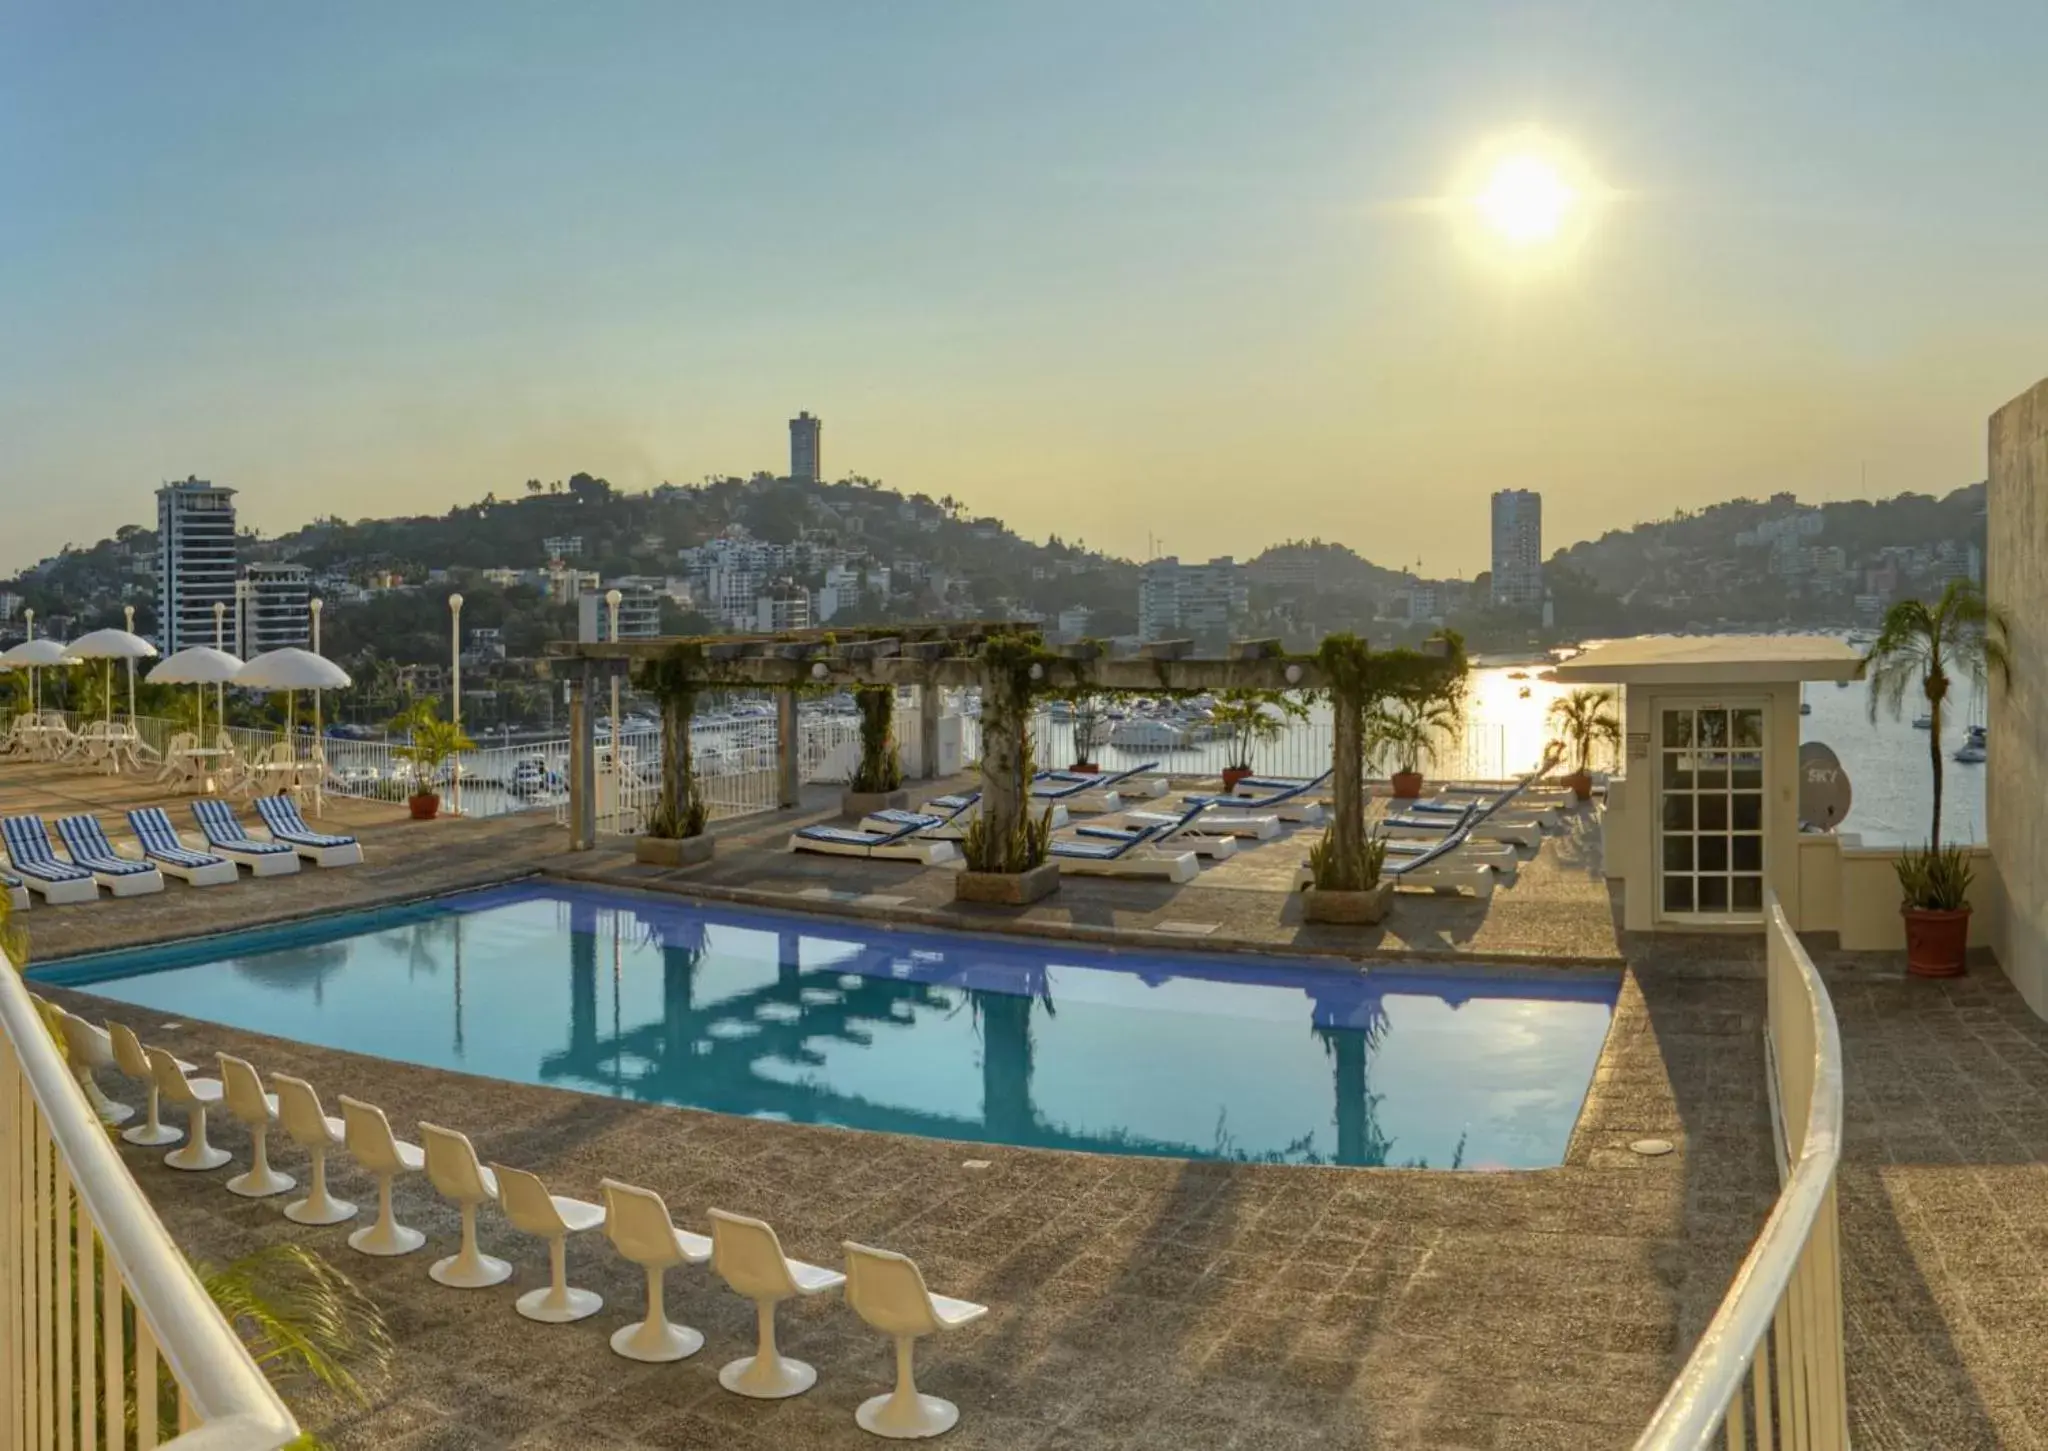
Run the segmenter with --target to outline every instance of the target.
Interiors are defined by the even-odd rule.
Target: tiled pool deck
[[[1773,1195],[1760,1050],[1762,983],[1754,944],[1739,938],[1645,940],[1616,934],[1587,822],[1483,907],[1404,895],[1379,947],[1403,958],[1444,950],[1628,965],[1614,1029],[1565,1166],[1504,1175],[1307,1169],[1064,1155],[747,1121],[490,1081],[343,1054],[63,996],[124,1018],[190,1058],[223,1049],[385,1105],[402,1133],[423,1117],[466,1129],[485,1155],[539,1170],[559,1192],[591,1195],[605,1173],[655,1186],[686,1223],[714,1204],[769,1217],[795,1254],[831,1261],[840,1238],[863,1238],[917,1255],[937,1288],[990,1302],[991,1317],[920,1354],[926,1388],[962,1404],[957,1447],[1625,1447],[1723,1288]],[[1859,1447],[2034,1446],[2048,1429],[2048,1398],[2035,1375],[2048,1327],[2048,1036],[1990,966],[1957,986],[1907,983],[1888,960],[1818,952],[1839,1004],[1849,1061],[1849,1144],[1843,1191],[1852,1391]],[[462,1294],[426,1280],[426,1256],[374,1262],[341,1248],[342,1230],[306,1230],[219,1189],[220,1175],[180,1176],[123,1149],[182,1245],[212,1261],[285,1237],[331,1251],[390,1315],[401,1358],[369,1411],[339,1413],[325,1432],[337,1446],[863,1446],[851,1407],[886,1384],[886,1350],[838,1303],[785,1309],[785,1346],[820,1365],[820,1387],[792,1403],[745,1403],[716,1387],[715,1369],[747,1346],[752,1312],[700,1270],[671,1277],[670,1310],[707,1331],[707,1350],[682,1365],[645,1368],[610,1355],[604,1336],[638,1311],[639,1279],[599,1241],[571,1249],[574,1276],[607,1294],[607,1311],[581,1326],[537,1327],[512,1313],[510,1299],[544,1273],[545,1254],[486,1212],[483,1243],[519,1266],[514,1286]],[[363,868],[28,916],[38,955],[50,956],[451,889],[553,864],[673,890],[699,874],[715,893],[985,926],[1087,934],[1115,928],[1181,948],[1239,941],[1329,951],[1342,941],[1302,927],[1278,882],[1300,846],[1253,854],[1184,888],[1069,882],[1050,907],[968,921],[943,901],[944,881],[912,868],[775,854],[789,821],[763,822],[725,841],[718,864],[683,880],[652,880],[613,853],[560,859],[561,833],[526,821],[357,824],[371,853]],[[417,1178],[400,1186],[401,1214],[448,1244],[455,1217]],[[1641,1160],[1625,1146],[1646,1134],[1674,1138],[1677,1154]],[[336,1189],[367,1198],[369,1184],[343,1168]]]

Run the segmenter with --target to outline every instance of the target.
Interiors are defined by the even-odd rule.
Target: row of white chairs
[[[957,1423],[957,1406],[917,1390],[912,1365],[915,1340],[979,1319],[988,1307],[930,1292],[916,1264],[903,1255],[847,1241],[845,1272],[793,1260],[765,1221],[713,1208],[709,1237],[678,1227],[656,1192],[605,1178],[602,1205],[551,1193],[538,1176],[501,1163],[483,1164],[465,1134],[421,1120],[419,1146],[398,1139],[380,1107],[343,1095],[340,1118],[328,1116],[312,1084],[274,1073],[272,1093],[250,1063],[219,1053],[220,1078],[194,1077],[194,1065],[140,1041],[128,1026],[110,1020],[104,1029],[53,1004],[77,1079],[103,1121],[117,1126],[135,1116],[132,1107],[108,1100],[94,1079],[95,1069],[113,1068],[144,1085],[148,1100],[144,1120],[121,1133],[130,1145],[173,1148],[162,1160],[171,1169],[200,1173],[225,1167],[232,1155],[207,1141],[207,1112],[219,1106],[247,1127],[251,1140],[250,1167],[226,1181],[228,1192],[252,1199],[288,1194],[299,1186],[269,1163],[269,1132],[277,1126],[310,1157],[307,1193],[284,1204],[283,1215],[299,1224],[325,1227],[355,1218],[359,1208],[330,1194],[325,1174],[329,1154],[342,1149],[378,1184],[378,1217],[348,1236],[349,1247],[368,1256],[401,1256],[423,1248],[427,1236],[395,1218],[392,1184],[401,1173],[424,1171],[436,1191],[459,1207],[460,1248],[430,1265],[429,1277],[451,1288],[477,1289],[500,1285],[514,1273],[510,1262],[482,1253],[477,1242],[477,1209],[494,1201],[514,1228],[548,1243],[550,1283],[518,1296],[514,1308],[531,1321],[562,1324],[594,1316],[604,1305],[598,1293],[568,1284],[565,1259],[568,1236],[602,1227],[620,1254],[647,1273],[646,1315],[609,1337],[613,1352],[643,1363],[677,1361],[697,1353],[705,1341],[700,1331],[667,1319],[664,1279],[669,1269],[706,1264],[758,1309],[756,1351],[722,1367],[718,1380],[728,1391],[759,1400],[797,1396],[816,1382],[816,1368],[778,1352],[775,1307],[783,1300],[843,1289],[857,1315],[896,1342],[895,1389],[861,1403],[857,1424],[882,1437],[905,1439],[935,1436]],[[189,1135],[161,1121],[164,1102],[186,1112]]]

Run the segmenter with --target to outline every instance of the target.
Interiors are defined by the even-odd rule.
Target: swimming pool
[[[1401,968],[1366,972],[1281,959],[1112,951],[1052,942],[911,931],[814,916],[745,911],[635,893],[531,881],[420,904],[42,966],[30,976],[161,1011],[326,1046],[511,1080],[724,1112],[953,1139],[1104,1152],[1301,1163],[1479,1168],[1542,1167],[1560,1162],[1606,1034],[1619,983],[1614,974]]]

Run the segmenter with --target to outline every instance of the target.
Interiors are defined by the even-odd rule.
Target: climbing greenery
[[[1461,700],[1470,667],[1461,636],[1448,630],[1440,637],[1441,651],[1400,648],[1374,652],[1357,635],[1346,632],[1326,636],[1308,658],[1323,676],[1325,690],[1334,698],[1345,699],[1365,713],[1389,702],[1417,703]]]
[[[884,793],[896,790],[902,783],[902,767],[892,731],[892,725],[896,691],[893,685],[860,686],[855,693],[855,702],[860,715],[861,757],[850,784],[855,792]]]
[[[649,835],[673,840],[702,835],[708,820],[708,807],[695,776],[691,751],[691,729],[697,695],[702,684],[704,659],[701,647],[690,641],[677,644],[662,656],[639,663],[635,675],[635,687],[656,699],[661,715],[661,794],[648,822]]]

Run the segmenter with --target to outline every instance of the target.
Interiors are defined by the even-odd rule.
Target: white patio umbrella
[[[110,628],[92,632],[73,641],[67,648],[72,655],[82,660],[97,658],[105,662],[105,681],[106,687],[105,718],[111,721],[111,662],[117,658],[129,662],[129,717],[132,725],[135,713],[133,661],[155,657],[158,652],[147,640],[126,630]]]
[[[16,668],[25,668],[31,671],[32,712],[39,711],[39,673],[42,668],[61,667],[79,663],[63,644],[47,637],[39,639],[31,639],[0,654],[0,661]]]
[[[239,687],[274,692],[282,689],[288,693],[288,738],[292,743],[294,760],[297,756],[296,735],[296,692],[302,690],[343,689],[353,683],[351,677],[337,664],[307,650],[290,647],[268,652],[251,659],[235,677],[233,683]],[[324,769],[316,788],[316,805],[324,805]]]
[[[191,684],[197,686],[198,716],[198,733],[203,741],[205,685],[220,687],[231,682],[244,667],[244,662],[233,654],[210,647],[192,647],[180,651],[162,661],[149,672],[147,679],[152,683],[172,685]]]

